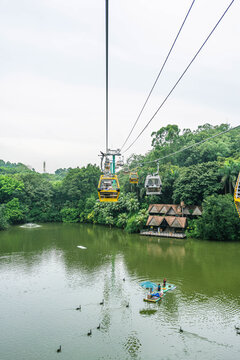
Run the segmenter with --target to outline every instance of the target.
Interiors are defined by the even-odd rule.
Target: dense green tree
[[[239,150],[240,138],[240,128],[236,129],[217,137],[213,137],[218,134],[229,129],[228,123],[217,126],[205,124],[200,126],[195,130],[185,129],[181,132],[177,125],[167,125],[152,134],[152,148],[145,156],[133,154],[127,160],[123,170],[118,173],[121,189],[119,201],[114,203],[102,203],[98,201],[97,189],[100,173],[100,169],[95,165],[89,165],[85,167],[73,169],[59,169],[53,174],[39,174],[20,163],[16,164],[0,160],[0,227],[4,228],[8,222],[14,224],[25,220],[38,222],[49,221],[80,222],[88,222],[124,228],[131,232],[138,231],[145,225],[148,206],[152,203],[179,203],[182,199],[187,204],[200,204],[210,195],[223,193],[225,188],[225,192],[232,192],[240,166]],[[147,175],[156,173],[157,169],[156,159],[159,159],[159,171],[162,181],[162,194],[153,196],[146,196],[145,181]],[[138,185],[129,184],[129,173],[137,169],[139,176],[139,181]],[[192,235],[197,226],[192,224]],[[210,137],[214,138],[205,142]]]
[[[148,214],[147,210],[142,209],[139,213],[131,216],[128,220],[126,226],[126,231],[130,233],[132,233],[139,232],[145,225],[147,220]]]
[[[8,224],[7,217],[5,211],[5,205],[0,205],[0,230],[4,230],[8,228]]]
[[[233,189],[234,189],[238,174],[240,170],[240,160],[235,160],[231,158],[226,160],[219,170],[219,174],[222,176],[221,181],[223,183],[225,191],[225,195],[228,191],[231,195],[233,193]]]
[[[96,165],[92,165],[88,164],[87,167],[72,169],[70,169],[65,177],[62,182],[62,197],[64,201],[69,201],[73,207],[79,207],[79,201],[81,200],[84,211],[85,200],[93,195],[97,198],[97,187],[100,175],[100,169]]]
[[[34,170],[21,163],[17,163],[6,162],[2,160],[0,160],[0,174],[6,174],[11,175],[9,174],[24,173],[28,173]]]
[[[189,205],[194,204],[201,204],[204,198],[212,194],[220,193],[222,187],[220,181],[219,168],[219,164],[216,162],[210,162],[206,163],[202,163],[198,165],[194,165],[186,168],[181,168],[178,179],[175,181],[174,186],[173,199],[175,203],[179,203],[182,201]]]
[[[52,193],[51,200],[51,207],[49,211],[49,217],[48,221],[51,222],[60,222],[62,221],[61,210],[63,206],[62,191],[62,181],[60,180],[56,180],[58,181],[51,181],[51,195]]]
[[[240,224],[239,217],[234,204],[233,197],[230,195],[218,195],[214,194],[206,198],[203,203],[203,211],[202,216],[197,219],[194,223],[194,225],[190,231],[194,236],[199,238],[208,240],[227,241],[235,241],[240,240]]]
[[[177,125],[168,125],[165,127],[160,128],[157,132],[153,132],[151,135],[153,137],[152,142],[152,146],[155,147],[160,147],[164,145],[169,145],[174,143],[179,138],[180,130]]]
[[[4,175],[0,175],[0,203],[4,203],[10,200],[14,197],[18,197],[20,195],[24,188],[24,186],[23,182],[12,176]]]
[[[75,208],[69,208],[65,207],[59,212],[61,213],[62,221],[68,223],[74,223],[79,222],[79,213],[77,209]]]
[[[18,198],[14,198],[7,203],[6,202],[5,209],[5,214],[7,219],[10,224],[14,224],[21,223],[25,220],[27,211],[28,211],[27,207],[20,204],[20,202]]]
[[[172,164],[180,166],[189,166],[203,162],[216,161],[220,157],[226,157],[239,155],[240,131],[237,129],[214,138],[197,146],[192,147],[193,144],[199,143],[211,137],[229,129],[229,124],[222,124],[217,126],[213,126],[208,123],[198,127],[194,132],[189,129],[184,129],[182,134],[180,135],[177,125],[168,125],[167,127],[163,127],[156,132],[152,133],[153,138],[152,142],[153,150],[147,154],[145,160],[152,160],[163,157],[169,156],[162,160],[162,164],[171,161]],[[185,151],[177,153],[179,149],[188,148]],[[170,133],[167,132],[171,129]],[[175,154],[169,157],[173,153]]]
[[[175,182],[178,179],[179,175],[179,168],[170,164],[166,164],[168,165],[162,166],[160,168],[160,173],[162,184],[162,194],[160,195],[160,202],[163,203],[173,203],[173,194]],[[155,201],[155,203],[158,203],[159,201]]]
[[[51,183],[47,180],[40,174],[34,173],[24,174],[19,175],[21,180],[24,184],[24,188],[19,198],[22,203],[27,206],[29,210],[27,214],[27,221],[33,221],[44,222],[49,221],[52,205],[53,188]]]
[[[58,179],[62,179],[66,176],[70,169],[71,168],[65,169],[67,168],[60,168],[56,170],[55,173],[55,174]]]
[[[125,228],[126,224],[127,224],[128,216],[126,213],[120,213],[117,218],[117,222],[116,223],[117,227],[121,228]]]

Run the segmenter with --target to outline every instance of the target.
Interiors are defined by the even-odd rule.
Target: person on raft
[[[163,282],[163,286],[165,289],[166,285],[166,281],[167,282],[166,278],[164,278]]]
[[[161,291],[161,285],[159,283],[158,286],[157,290],[160,291]]]

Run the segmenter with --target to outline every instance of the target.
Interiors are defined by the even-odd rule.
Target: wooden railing
[[[167,232],[156,232],[144,230],[140,232],[140,235],[149,236],[163,237],[172,238],[182,238],[180,239],[186,238],[186,234],[184,233]]]

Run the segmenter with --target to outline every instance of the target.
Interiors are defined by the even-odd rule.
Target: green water
[[[240,325],[240,243],[222,243],[182,240],[154,239],[137,235],[128,235],[121,231],[98,226],[71,224],[47,224],[35,229],[13,228],[0,234],[0,360],[77,359],[122,359],[165,359],[240,359],[240,336],[235,333],[234,325]],[[149,280],[159,283],[164,277],[177,286],[176,290],[167,293],[161,302],[154,304],[142,302],[145,292],[139,285],[140,281]],[[61,343],[62,349],[61,355],[55,352]],[[77,245],[86,246],[86,250],[78,249]],[[91,328],[93,336],[86,336]],[[179,334],[180,325],[185,332]],[[74,310],[81,304],[81,311]],[[100,322],[102,328],[96,329]],[[99,304],[104,298],[104,305]]]

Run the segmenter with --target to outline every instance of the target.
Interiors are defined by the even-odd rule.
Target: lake
[[[186,240],[160,239],[127,234],[123,231],[100,226],[76,224],[44,224],[40,227],[27,229],[16,226],[0,233],[0,322],[1,326],[0,347],[0,360],[77,359],[89,360],[94,359],[140,359],[144,360],[167,359],[211,359],[234,360],[240,358],[240,335],[236,335],[235,325],[240,325],[240,243],[224,243]],[[146,292],[138,283],[148,280],[158,283],[164,279],[176,285],[176,290],[167,293],[159,303],[151,304],[143,301]],[[55,352],[61,344],[62,354]],[[81,311],[75,309],[81,304]],[[87,335],[91,328],[92,336]],[[180,325],[184,331],[179,333]],[[87,247],[82,249],[76,246]]]

